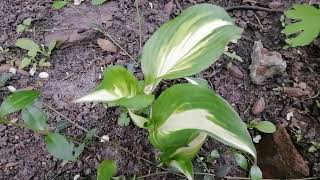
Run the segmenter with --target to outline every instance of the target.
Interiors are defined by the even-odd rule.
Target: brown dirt
[[[315,101],[319,96],[315,98],[302,97],[296,98],[288,96],[274,89],[282,86],[293,87],[295,83],[304,82],[310,87],[314,96],[320,89],[319,58],[320,51],[319,47],[312,45],[301,48],[295,48],[283,49],[284,44],[284,37],[280,32],[282,28],[279,20],[281,13],[246,10],[237,10],[229,12],[235,19],[237,24],[245,29],[242,38],[234,45],[230,45],[230,49],[234,51],[244,59],[243,63],[222,56],[216,63],[200,74],[210,81],[213,89],[230,102],[239,113],[245,122],[257,118],[274,122],[285,122],[291,124],[286,119],[287,112],[292,108],[296,109],[298,123],[306,119],[298,116],[307,116],[310,120],[304,122],[303,135],[308,135],[298,142],[294,140],[297,149],[308,163],[311,176],[319,176],[319,152],[313,153],[307,153],[310,140],[319,141],[320,135],[316,133],[310,135],[309,130],[313,128],[315,132],[319,132],[320,111],[315,106]],[[109,135],[111,140],[119,143],[134,153],[155,162],[155,157],[157,153],[148,142],[147,133],[131,124],[126,127],[120,127],[117,123],[117,118],[120,112],[118,108],[110,108],[106,109],[100,105],[84,104],[73,104],[72,100],[92,90],[99,81],[99,75],[102,67],[106,67],[111,64],[118,64],[130,68],[141,79],[141,71],[133,61],[121,52],[111,53],[101,50],[95,41],[99,38],[104,38],[102,34],[96,33],[93,38],[80,41],[63,48],[58,48],[53,54],[51,59],[52,67],[46,70],[50,75],[49,80],[39,80],[36,75],[34,78],[17,75],[8,83],[18,88],[33,87],[42,91],[42,101],[53,107],[66,116],[88,129],[97,128],[98,135]],[[83,179],[94,179],[98,163],[104,159],[116,159],[119,170],[117,174],[134,175],[143,175],[155,171],[155,167],[117,149],[100,145],[93,145],[86,149],[77,161],[63,165],[61,161],[54,158],[46,152],[43,136],[35,134],[31,131],[10,126],[0,125],[0,179],[72,179],[76,174],[80,174]],[[10,51],[5,54],[0,54],[0,63],[3,64],[22,57],[24,53],[13,47],[16,37],[29,37],[39,42],[44,42],[48,32],[39,31],[23,33],[19,35],[15,32],[16,26],[26,18],[31,17],[35,20],[32,26],[36,28],[51,29],[60,23],[54,21],[53,17],[58,15],[62,10],[55,11],[50,8],[50,0],[41,1],[33,0],[19,1],[1,0],[0,5],[0,27],[2,31],[0,38],[0,44],[4,47],[10,47]],[[139,31],[135,6],[130,0],[116,0],[117,9],[113,15],[112,24],[106,31],[137,60],[140,50],[139,43]],[[250,56],[254,40],[261,40],[265,48],[279,52],[288,63],[287,71],[271,79],[265,85],[254,85],[251,81],[249,75]],[[140,8],[143,15],[142,32],[142,41],[145,42],[156,29],[166,21],[175,15],[163,9],[168,1],[146,1]],[[215,164],[211,162],[207,163],[209,169],[213,171],[219,167],[226,164],[231,167],[230,176],[245,176],[246,172],[240,169],[236,164],[228,148],[215,140],[211,139],[203,146],[200,156],[206,157],[214,149],[218,149],[222,156]],[[222,0],[196,0],[197,4],[205,2],[226,7],[243,4],[251,5],[250,1],[245,3],[241,0],[234,1]],[[261,97],[265,98],[266,108],[260,115],[255,116],[251,114],[252,103]],[[66,124],[63,118],[47,109],[49,123],[52,127],[56,127],[60,124]],[[226,65],[230,62],[237,65],[244,75],[242,79],[231,76]],[[84,137],[84,132],[68,124],[68,128],[62,130],[63,133],[77,137]],[[281,8],[288,8],[295,2],[302,2],[286,0]],[[258,0],[256,6],[268,7],[268,2]],[[0,90],[0,101],[9,93],[5,90]],[[294,139],[295,129],[288,125],[287,129]],[[181,4],[184,9],[191,5],[188,0]],[[167,88],[167,83],[163,83],[159,89]],[[177,179],[173,176],[168,175],[167,179]],[[148,2],[153,4],[152,10]],[[74,11],[70,7],[66,11]],[[173,11],[177,11],[175,4]],[[251,131],[252,135],[258,133]],[[153,179],[161,179],[160,176]]]

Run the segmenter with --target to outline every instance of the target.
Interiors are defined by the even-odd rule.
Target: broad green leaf
[[[22,118],[27,126],[29,128],[35,131],[43,131],[47,129],[46,118],[46,116],[41,107],[39,107],[35,104],[33,104],[22,110]]]
[[[151,139],[156,148],[163,149],[167,148],[169,142],[173,142],[177,144],[177,146],[184,141],[190,142],[190,137],[193,132],[204,132],[218,140],[228,145],[249,153],[256,159],[256,151],[246,127],[236,112],[225,100],[218,95],[208,89],[203,88],[190,84],[180,84],[172,87],[163,92],[153,104],[151,118],[152,126]]]
[[[97,180],[111,180],[112,176],[116,173],[116,163],[115,165],[114,161],[110,160],[106,160],[102,161],[99,165],[97,172]]]
[[[176,159],[171,161],[170,164],[170,166],[174,167],[184,174],[188,179],[189,180],[193,180],[193,166],[191,161],[190,160],[186,160],[181,158],[180,159]]]
[[[54,0],[52,6],[54,9],[60,9],[67,5],[67,1],[63,0]]]
[[[28,18],[23,21],[23,25],[28,26],[30,26],[32,21],[32,19],[30,18]]]
[[[12,73],[4,73],[0,75],[0,87],[4,87],[6,83],[13,75]]]
[[[302,46],[310,44],[319,34],[320,30],[320,25],[319,21],[320,17],[320,9],[312,6],[312,5],[305,4],[299,5],[300,4],[295,4],[292,9],[289,10],[284,12],[284,13],[288,18],[293,19],[297,22],[290,24],[286,25],[282,32],[283,33],[289,37],[285,40],[290,46],[294,47],[298,46]]]
[[[22,69],[30,65],[32,60],[30,58],[26,57],[24,57],[21,62],[19,66],[19,69]]]
[[[38,44],[31,40],[27,38],[19,38],[21,39],[17,39],[16,43],[14,44],[18,47],[29,51],[33,51],[34,53],[34,51],[38,52],[40,49],[38,45]]]
[[[85,147],[85,143],[81,143],[78,147],[74,148],[74,158],[78,158],[78,157],[83,151]]]
[[[154,95],[138,95],[131,98],[125,98],[121,99],[115,103],[122,106],[123,106],[130,109],[142,109],[147,107],[151,105],[154,100]]]
[[[31,90],[26,90],[22,91],[17,91],[13,93],[5,99],[2,103],[0,107],[0,117],[2,117],[25,108],[34,102],[39,96],[40,95],[39,92]]]
[[[108,0],[93,0],[91,1],[92,5],[100,5],[107,1]]]
[[[214,159],[216,159],[220,158],[220,154],[219,154],[218,150],[214,149],[216,150],[212,150],[210,154],[210,157]]]
[[[150,121],[146,118],[136,114],[131,110],[129,108],[128,110],[130,117],[136,126],[140,127],[141,128],[146,128],[145,126],[147,122],[148,122]]]
[[[200,86],[198,87],[208,88],[209,86],[208,81],[204,79],[200,78],[198,78],[186,77],[185,79],[190,83],[196,85]]]
[[[50,42],[49,41],[48,48],[47,55],[50,56],[52,52],[52,51],[56,46],[56,41],[54,40]]]
[[[26,28],[23,24],[19,24],[16,29],[16,30],[18,33],[23,32]]]
[[[142,54],[142,69],[145,76],[146,87],[144,92],[148,93],[152,92],[157,84],[163,79],[172,79],[190,76],[199,72],[210,66],[213,63],[223,54],[225,46],[232,40],[239,39],[242,29],[234,25],[233,21],[228,14],[223,8],[214,5],[206,4],[199,4],[191,7],[182,12],[179,16],[161,26],[150,38],[145,45]]]
[[[57,133],[50,133],[45,137],[45,141],[48,152],[56,158],[63,159],[61,160],[74,161],[75,159],[75,158],[73,154],[73,145],[71,145],[64,136]]]
[[[97,102],[113,102],[113,100],[116,104],[116,101],[125,98],[129,99],[135,97],[138,92],[139,87],[138,86],[138,82],[136,78],[127,70],[124,68],[120,66],[112,66],[114,67],[107,68],[104,73],[104,78],[102,82],[98,87],[96,91],[77,100],[75,101],[78,102],[88,102],[92,101]]]
[[[250,176],[252,180],[261,180],[262,178],[262,173],[259,167],[255,165],[251,167],[250,172]]]
[[[267,133],[274,133],[276,130],[276,128],[274,124],[268,121],[260,121],[253,125],[253,127],[257,129],[262,132]]]
[[[123,126],[128,126],[130,122],[130,118],[128,116],[127,112],[122,112],[124,113],[121,113],[118,119],[118,125]]]
[[[239,166],[245,170],[248,170],[248,162],[246,158],[241,154],[237,152],[233,154],[235,155],[234,156],[236,161]]]

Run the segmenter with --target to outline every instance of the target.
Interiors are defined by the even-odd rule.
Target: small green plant
[[[52,7],[52,8],[56,9],[60,9],[64,7],[70,3],[70,0],[53,0]],[[108,0],[92,0],[91,3],[93,5],[100,5],[107,1]]]
[[[249,128],[254,128],[262,132],[267,133],[274,133],[276,130],[276,126],[272,123],[268,121],[259,121],[253,120],[246,126]]]
[[[110,103],[126,108],[133,123],[139,127],[147,130],[149,134],[149,139],[153,146],[161,151],[160,158],[163,165],[175,167],[189,179],[193,179],[193,168],[192,161],[209,135],[210,136],[230,146],[250,154],[255,159],[251,171],[251,177],[255,179],[262,177],[259,169],[256,165],[257,159],[256,151],[246,126],[229,103],[217,94],[210,90],[205,83],[189,78],[189,83],[174,85],[163,92],[156,98],[153,94],[159,83],[164,79],[176,79],[194,75],[207,68],[223,54],[226,46],[230,41],[238,39],[241,35],[242,29],[234,25],[233,21],[224,9],[217,6],[206,4],[192,6],[184,11],[177,17],[161,26],[145,44],[141,58],[141,65],[145,80],[139,81],[125,68],[118,66],[109,67],[105,70],[103,80],[94,92],[79,99],[75,102],[95,102]]]
[[[43,45],[44,44],[39,45],[30,39],[26,38],[20,38],[19,40],[18,38],[15,44],[15,45],[20,48],[28,51],[27,54],[22,60],[19,66],[20,69],[22,69],[28,66],[32,63],[34,63],[36,66],[37,64],[41,67],[48,67],[51,65],[50,62],[47,61],[50,57],[52,53],[52,52],[56,45],[56,41],[54,41],[50,42],[47,46]]]
[[[30,18],[26,18],[28,19],[23,20],[23,22],[17,26],[16,30],[18,33],[23,32],[29,29],[30,25],[31,25],[32,19]]]
[[[49,126],[47,123],[47,118],[45,112],[43,111],[41,103],[38,101],[39,97],[39,92],[32,90],[20,90],[13,93],[6,98],[2,103],[0,107],[0,124],[10,124],[30,129],[37,133],[41,134],[45,136],[45,141],[48,152],[55,157],[61,159],[68,161],[75,161],[78,156],[80,155],[84,148],[86,143],[88,143],[92,137],[89,131],[83,141],[75,148],[73,141],[68,141],[66,137],[56,132],[51,132]],[[21,119],[25,122],[21,123],[13,123],[8,120],[6,116],[19,111],[21,111]]]
[[[282,31],[287,37],[286,41],[288,45],[294,47],[307,45],[311,43],[312,41],[318,37],[320,30],[320,25],[319,21],[320,17],[320,9],[313,6],[312,5],[304,4],[301,5],[295,4],[292,9],[289,10],[284,12],[284,15],[288,18],[292,19],[295,22],[291,24],[285,24],[284,23],[285,27]]]

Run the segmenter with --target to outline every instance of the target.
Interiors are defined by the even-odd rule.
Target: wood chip
[[[97,42],[99,46],[99,47],[105,51],[110,52],[114,52],[114,53],[118,51],[118,49],[111,41],[104,39],[99,38],[97,41]]]

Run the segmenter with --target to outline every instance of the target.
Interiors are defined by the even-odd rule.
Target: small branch
[[[276,12],[282,12],[285,10],[281,9],[273,9],[261,7],[256,6],[241,5],[237,6],[232,6],[223,8],[227,11],[239,10],[243,9],[244,10],[254,10],[261,11]]]

